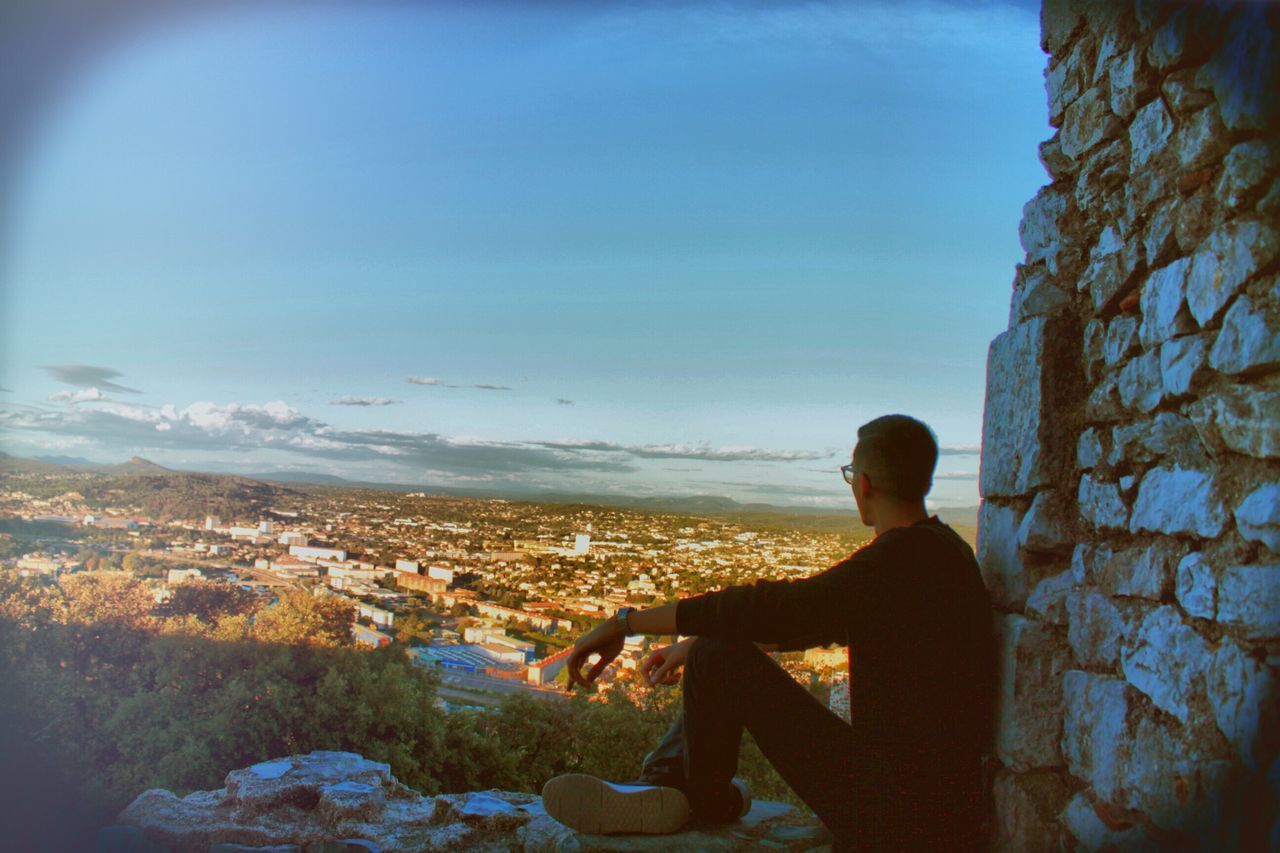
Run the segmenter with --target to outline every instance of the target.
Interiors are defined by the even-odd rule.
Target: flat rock
[[[661,836],[598,836],[577,833],[548,817],[538,795],[495,790],[426,797],[396,781],[388,766],[353,753],[315,752],[261,763],[230,773],[222,791],[197,792],[181,798],[157,788],[140,794],[103,833],[104,843],[116,843],[112,849],[191,851],[268,849],[342,853],[451,850],[499,851],[710,850],[821,850],[832,841],[823,825],[786,804],[758,800],[743,820],[716,826],[691,824],[683,832]],[[131,838],[133,846],[119,847],[119,838]]]

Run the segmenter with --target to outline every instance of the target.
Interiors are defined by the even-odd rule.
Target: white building
[[[397,559],[395,566],[395,570],[399,572],[420,573],[420,565],[418,561],[414,560],[409,560]]]
[[[168,569],[166,576],[166,583],[170,586],[174,586],[182,584],[192,580],[203,580],[204,576],[200,569],[196,568],[188,569]]]
[[[303,560],[312,561],[326,560],[342,562],[346,560],[347,552],[342,549],[327,548],[323,547],[294,545],[289,548],[290,554]]]
[[[204,529],[210,531],[214,530],[221,526],[221,520],[216,516],[210,515],[206,517],[204,524]]]
[[[448,585],[452,585],[454,578],[454,571],[451,567],[440,565],[433,565],[428,568],[428,577],[444,581]]]
[[[287,547],[295,545],[306,546],[309,540],[306,534],[298,531],[287,531],[280,534],[278,539],[278,543]]]
[[[258,526],[259,533],[270,535],[274,533],[274,522],[270,520],[261,520]]]
[[[583,533],[575,535],[575,542],[573,550],[573,554],[583,555],[588,554],[590,550],[590,544],[591,538],[589,533]]]
[[[379,607],[365,603],[357,603],[357,613],[359,617],[367,618],[380,628],[389,628],[393,625],[394,619],[394,613]]]

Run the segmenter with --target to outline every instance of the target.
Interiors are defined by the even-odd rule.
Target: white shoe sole
[[[587,774],[569,774],[553,778],[546,783],[542,791],[543,805],[549,815],[561,823],[579,832],[594,834],[668,834],[678,831],[689,818],[688,800],[680,790],[671,787],[614,785]]]

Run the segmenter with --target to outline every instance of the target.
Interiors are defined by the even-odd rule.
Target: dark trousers
[[[855,790],[852,727],[821,703],[753,643],[702,637],[690,649],[683,676],[684,709],[657,747],[644,758],[642,781],[675,786],[686,792],[695,819],[723,822],[737,817],[740,799],[730,782],[736,771],[741,734],[745,727],[782,777],[838,839],[851,837],[855,818]]]

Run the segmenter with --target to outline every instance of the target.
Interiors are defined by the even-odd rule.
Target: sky
[[[169,467],[242,473],[308,471],[367,481],[494,490],[657,495],[717,494],[748,501],[835,508],[853,505],[839,474],[863,422],[896,411],[930,423],[942,448],[930,506],[975,506],[987,346],[1007,325],[1022,206],[1046,180],[1035,146],[1049,136],[1034,4],[905,1],[842,3],[374,4],[242,9],[161,26],[98,57],[46,111],[15,185],[0,265],[0,445],[7,453],[116,462],[137,454]]]

